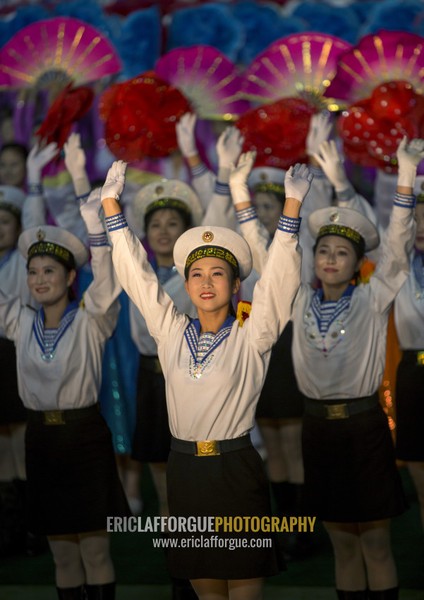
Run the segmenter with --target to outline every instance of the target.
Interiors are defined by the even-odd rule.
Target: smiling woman
[[[415,227],[413,190],[417,166],[424,156],[424,140],[416,139],[409,142],[404,138],[397,151],[399,167],[397,191],[394,199],[390,225],[383,239],[380,259],[368,283],[352,283],[365,252],[373,250],[379,245],[379,234],[374,224],[360,212],[346,207],[330,207],[316,210],[309,216],[308,223],[312,237],[316,240],[314,261],[316,274],[321,284],[317,290],[306,284],[301,285],[293,306],[293,360],[298,384],[306,402],[303,420],[302,445],[305,474],[305,510],[323,521],[333,546],[338,597],[342,600],[373,598],[396,600],[399,596],[398,581],[390,541],[390,519],[405,511],[405,502],[387,418],[379,403],[378,392],[384,369],[388,314],[395,299],[407,279],[409,268],[409,250]],[[240,223],[252,247],[263,248],[264,243],[257,220],[254,227]]]
[[[126,515],[130,513],[117,473],[110,432],[98,409],[98,394],[101,378],[102,355],[106,339],[113,333],[119,310],[118,296],[120,289],[114,275],[107,238],[98,214],[100,196],[94,191],[81,206],[81,213],[90,235],[92,264],[94,280],[85,293],[83,303],[77,304],[70,291],[77,271],[88,259],[88,250],[79,238],[64,229],[45,225],[27,229],[19,236],[18,248],[27,265],[27,282],[32,295],[41,308],[37,311],[23,304],[21,298],[0,291],[0,325],[6,337],[15,343],[19,391],[28,416],[25,444],[29,530],[33,533],[47,536],[55,563],[57,592],[60,599],[103,598],[113,600],[115,587],[114,567],[110,558],[106,519],[109,514]]]
[[[301,202],[309,189],[312,177],[305,166],[299,165],[287,172],[285,213],[281,215],[264,273],[255,288],[251,315],[241,328],[234,316],[232,297],[251,270],[252,262],[249,246],[240,235],[227,228],[207,225],[189,229],[178,238],[174,250],[175,268],[186,279],[185,287],[197,311],[197,318],[191,318],[177,310],[150,267],[145,250],[128,227],[118,201],[125,182],[125,164],[118,160],[111,168],[102,191],[102,201],[113,249],[113,261],[120,282],[142,314],[158,347],[158,355],[165,379],[169,422],[172,436],[167,475],[169,509],[172,516],[263,516],[271,514],[268,486],[262,460],[252,445],[249,433],[254,424],[255,408],[265,376],[272,347],[290,317],[291,305],[300,281],[300,256],[297,250],[297,234]],[[263,577],[274,575],[284,566],[274,539],[271,545],[250,544],[252,533],[242,532],[235,535],[247,539],[247,546],[230,551],[224,544],[171,548],[167,555],[169,571],[173,577],[190,579],[199,598],[216,597],[248,600],[261,598]],[[249,194],[245,183],[254,161],[254,153],[241,156],[230,177],[230,191],[244,201]],[[264,542],[265,531],[253,534]]]

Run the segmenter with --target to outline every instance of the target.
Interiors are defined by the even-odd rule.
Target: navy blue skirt
[[[399,473],[396,465],[395,450],[385,413],[376,399],[377,405],[373,408],[345,419],[327,419],[306,414],[303,421],[302,443],[305,475],[305,507],[307,514],[314,516],[321,520],[333,522],[363,522],[387,519],[401,514],[407,508]]]
[[[249,447],[215,456],[201,457],[181,453],[171,450],[167,467],[168,502],[171,516],[268,516],[272,515],[268,483],[262,459],[253,447]],[[217,533],[169,534],[174,538],[203,536],[203,540],[218,536],[220,547],[205,547],[205,541],[202,548],[172,548],[167,551],[168,568],[171,576],[186,579],[208,578],[217,579],[241,579],[266,577],[274,575],[285,569],[284,560],[276,542],[276,536],[263,532],[226,532]],[[246,539],[249,547],[230,549],[231,539],[242,539]],[[268,547],[257,547],[268,544],[264,539],[272,540]]]
[[[406,461],[424,461],[424,365],[417,364],[417,352],[408,351],[403,353],[402,359],[398,367],[396,383],[396,454],[399,459]]]
[[[54,425],[44,425],[42,413],[30,411],[26,435],[26,455],[29,531],[47,535],[61,535],[106,530],[108,516],[131,516],[130,510],[118,475],[110,430],[100,413],[97,406],[71,411],[73,418],[64,424]]]

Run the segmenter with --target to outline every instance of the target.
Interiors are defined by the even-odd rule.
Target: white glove
[[[76,197],[82,196],[90,192],[90,185],[86,171],[86,158],[85,153],[81,146],[80,135],[77,133],[72,133],[64,145],[64,156],[65,165],[72,179]]]
[[[178,145],[181,152],[185,158],[189,158],[198,154],[198,150],[197,150],[194,132],[197,118],[194,113],[185,113],[176,125],[176,133]]]
[[[314,157],[337,192],[343,191],[351,187],[351,185],[347,177],[343,163],[334,140],[322,142],[319,147],[319,153],[313,153]]]
[[[240,155],[237,165],[232,164],[229,182],[233,204],[236,210],[238,205],[246,202],[250,203],[251,201],[249,189],[247,183],[248,177],[251,171],[256,158],[256,152],[250,151]]]
[[[118,201],[124,189],[125,181],[125,174],[127,163],[121,160],[118,160],[113,163],[107,174],[105,182],[101,190],[101,201],[102,201],[108,198],[114,198]]]
[[[313,179],[313,175],[305,164],[298,163],[289,168],[285,176],[285,180],[284,184],[285,188],[285,194],[286,198],[292,198],[297,200],[302,203],[310,188]]]
[[[223,131],[219,137],[216,146],[218,158],[218,168],[224,168],[231,169],[232,165],[236,164],[241,152],[242,147],[244,142],[244,138],[241,134],[240,130],[236,127],[230,126]]]
[[[37,185],[41,183],[41,173],[43,168],[58,154],[59,151],[57,143],[53,142],[41,149],[37,142],[31,149],[28,155],[26,164],[28,183],[31,185]]]
[[[409,187],[414,188],[417,168],[418,165],[424,157],[424,139],[415,138],[408,143],[406,135],[399,144],[396,155],[398,163],[398,172],[397,187]]]
[[[319,113],[313,115],[311,118],[308,134],[306,140],[306,151],[309,156],[314,156],[314,154],[319,152],[320,144],[323,142],[328,140],[332,127],[332,123],[330,119],[330,115],[327,113]]]
[[[80,202],[80,213],[86,225],[89,235],[97,235],[105,232],[104,226],[101,217],[103,211],[101,203],[101,196],[102,188],[98,188],[92,190],[87,199]]]

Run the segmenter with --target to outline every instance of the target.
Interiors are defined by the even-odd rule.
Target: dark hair
[[[4,151],[9,150],[13,150],[20,154],[25,164],[28,156],[28,150],[26,146],[20,143],[16,142],[8,142],[1,146],[0,151],[0,156]]]
[[[174,211],[178,213],[182,220],[184,225],[185,230],[189,229],[192,225],[192,221],[191,214],[176,207],[164,206],[166,207],[161,207],[155,208],[146,214],[144,220],[145,231],[147,232],[152,216],[159,210],[169,209]]]

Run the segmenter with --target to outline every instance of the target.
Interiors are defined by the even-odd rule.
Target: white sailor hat
[[[189,229],[178,238],[174,247],[174,263],[181,276],[186,277],[187,271],[194,262],[202,258],[213,257],[219,258],[229,263],[238,277],[243,281],[250,274],[252,267],[252,258],[250,248],[242,236],[230,229],[223,227],[205,225]]]
[[[140,228],[145,228],[145,219],[148,214],[156,210],[167,208],[176,209],[184,212],[191,216],[191,222],[195,226],[200,224],[203,214],[203,210],[199,199],[195,191],[187,184],[179,180],[173,179],[163,179],[143,186],[134,198],[133,205],[133,214]]]
[[[254,191],[252,192],[273,192],[279,194],[284,194],[285,192],[284,184],[286,171],[274,167],[260,166],[254,168],[251,172],[248,179],[248,187]]]
[[[424,175],[417,175],[416,178],[414,188],[414,194],[416,197],[416,201],[420,203],[424,202]]]
[[[65,263],[76,268],[83,266],[88,261],[88,250],[80,239],[73,234],[66,230],[55,226],[41,225],[26,230],[19,236],[18,247],[24,258],[28,260],[34,256],[45,255],[56,257]]]
[[[312,235],[316,240],[326,235],[338,235],[358,244],[364,248],[364,251],[369,251],[375,249],[378,245],[380,240],[378,231],[374,224],[366,217],[359,212],[350,208],[338,207],[326,207],[315,211],[309,216],[308,225]]]
[[[25,198],[25,194],[22,190],[15,186],[5,185],[0,185],[0,209],[9,211],[16,216],[20,217]]]

